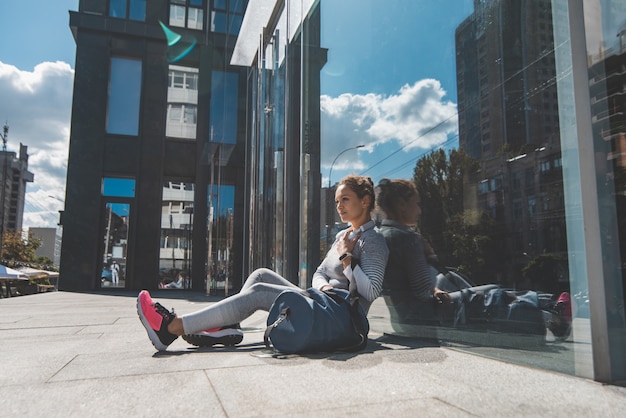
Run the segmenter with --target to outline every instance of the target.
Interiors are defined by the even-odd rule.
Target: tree
[[[25,240],[22,230],[17,231],[5,231],[3,235],[2,256],[2,260],[9,260],[13,262],[23,262],[27,263],[34,262],[36,258],[35,252],[41,245],[41,239],[37,238],[29,231]]]

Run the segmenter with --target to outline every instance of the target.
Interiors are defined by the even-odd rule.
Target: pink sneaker
[[[176,316],[173,310],[170,312],[160,304],[153,301],[148,291],[142,290],[138,296],[137,301],[137,311],[141,321],[145,328],[152,343],[157,350],[164,352],[167,348],[178,336],[169,332],[167,327]]]

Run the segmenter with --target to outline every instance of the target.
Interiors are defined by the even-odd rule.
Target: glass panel
[[[229,5],[229,10],[233,12],[239,13],[243,13],[243,0],[230,0]]]
[[[103,265],[101,276],[101,287],[106,288],[124,288],[126,285],[126,266],[128,242],[128,223],[130,211],[130,204],[122,203],[107,202],[104,209],[105,219],[104,240],[102,261]]]
[[[579,289],[588,301],[588,307],[582,307],[580,316],[590,319],[594,340],[600,336],[608,342],[606,348],[598,343],[594,350],[594,360],[605,364],[594,367],[596,379],[606,381],[626,381],[626,318],[625,306],[626,292],[626,121],[624,117],[626,85],[626,28],[623,23],[626,18],[626,3],[622,0],[603,0],[593,3],[585,1],[584,18],[588,60],[589,100],[591,108],[591,127],[593,138],[593,154],[588,155],[595,163],[595,177],[596,192],[590,187],[583,187],[583,199],[588,200],[594,209],[598,208],[599,224],[595,227],[585,220],[588,241],[590,231],[596,232],[600,245],[593,248],[602,250],[588,263],[593,265],[595,261],[604,274],[603,279],[600,274],[589,277],[588,287]],[[580,141],[579,149],[581,154],[588,149],[586,136],[584,141]],[[563,158],[563,170],[567,169],[567,160]],[[585,178],[590,178],[593,172],[588,172]],[[581,169],[589,168],[589,163]]]
[[[109,16],[121,18],[126,18],[126,10],[127,0],[110,0],[109,7]]]
[[[203,6],[203,4],[204,0],[189,0],[189,4],[193,6]]]
[[[549,1],[508,2],[459,0],[445,13],[433,2],[393,2],[381,8],[378,1],[323,2],[321,9],[321,46],[328,49],[327,61],[321,71],[321,160],[323,184],[352,172],[371,176],[376,184],[383,178],[411,179],[421,195],[421,217],[417,230],[430,252],[419,257],[407,253],[399,259],[390,258],[383,297],[375,301],[370,311],[372,329],[413,337],[430,337],[445,340],[452,346],[512,361],[575,374],[581,362],[591,363],[590,352],[575,347],[588,347],[588,323],[581,319],[586,300],[570,275],[569,260],[574,256],[566,238],[575,215],[564,210],[565,183],[572,190],[581,180],[561,166],[561,118],[574,112],[561,111],[560,105],[574,101],[561,98],[556,82],[572,69],[555,67],[555,56],[559,51],[553,33],[559,29]],[[410,294],[404,264],[427,256],[434,262],[429,275],[418,278],[432,287],[428,296]],[[437,304],[431,296],[435,286],[449,290],[453,303]],[[343,150],[363,145],[368,152],[352,151],[335,160]],[[576,270],[576,283],[586,280],[584,270]],[[399,254],[409,247],[397,244]]]
[[[169,82],[168,93],[168,113],[166,123],[166,135],[171,137],[196,139],[197,115],[198,89],[198,69],[194,68],[175,65],[170,65],[168,81]]]
[[[213,3],[213,5],[214,9],[223,10],[227,10],[227,4],[226,6],[227,0],[214,0]]]
[[[236,73],[232,73],[217,71],[212,71],[212,78],[211,101],[210,107],[211,111],[210,116],[211,136],[210,141],[233,144],[236,143],[237,121],[238,76]]]
[[[131,0],[129,18],[133,20],[141,21],[145,21],[146,5],[146,0]]]
[[[195,29],[202,30],[203,28],[203,10],[196,8],[188,8],[188,18],[187,27],[191,29]]]
[[[103,178],[103,185],[102,196],[128,197],[135,197],[135,179],[111,178]]]
[[[238,34],[241,28],[242,20],[243,20],[243,16],[235,15],[230,17],[229,33],[234,35]]]
[[[172,4],[170,6],[170,11],[169,24],[172,26],[185,27],[185,13],[186,9],[185,6],[181,6]]]
[[[195,190],[194,183],[166,182],[163,186],[161,228],[159,272],[158,287],[166,289],[191,289],[191,281],[193,221]]]
[[[213,11],[212,14],[211,31],[221,33],[226,33],[227,27],[227,16],[225,13]]]
[[[207,242],[208,240],[208,253],[211,257],[208,261],[209,270],[208,272],[210,292],[220,294],[223,292],[228,295],[232,289],[233,285],[232,276],[232,260],[234,209],[234,194],[235,190],[234,186],[214,185],[209,185],[208,190],[208,202],[209,224]]]
[[[107,132],[111,134],[138,135],[142,78],[142,63],[140,60],[117,58],[112,58],[111,63],[111,67],[107,115]]]

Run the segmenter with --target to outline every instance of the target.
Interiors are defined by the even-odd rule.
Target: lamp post
[[[331,233],[332,225],[334,224],[333,201],[332,197],[333,195],[331,188],[331,180],[332,172],[334,165],[340,156],[344,154],[345,152],[356,149],[362,148],[365,146],[362,144],[342,150],[334,159],[331,165],[329,172],[328,184],[327,195],[327,216],[326,214],[327,222],[327,248],[329,248],[332,243],[330,233]]]

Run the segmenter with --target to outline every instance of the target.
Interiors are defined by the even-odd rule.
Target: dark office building
[[[279,43],[278,32],[273,32],[286,3],[278,1],[258,32],[244,19],[249,3],[244,0],[80,0],[79,10],[70,12],[70,24],[76,43],[75,81],[65,205],[62,221],[64,233],[61,256],[61,288],[75,290],[105,288],[149,289],[178,288],[227,293],[237,290],[248,273],[256,267],[271,267],[295,282],[309,280],[312,273],[299,267],[319,262],[319,250],[299,250],[318,237],[319,219],[314,220],[319,203],[319,70],[303,80],[313,102],[303,127],[300,107],[285,106],[285,96],[297,104],[301,101],[300,52],[274,58],[275,64],[261,71],[253,59],[232,59],[240,30],[259,49],[259,32],[265,33],[265,46]],[[301,51],[300,35],[288,39],[290,50]],[[319,14],[312,13],[305,24],[319,28]],[[300,169],[305,165],[308,174],[304,196]],[[256,91],[260,78],[270,86]],[[260,13],[255,13],[246,20],[257,21]],[[313,43],[319,47],[319,34]],[[275,98],[261,96],[270,92]]]

